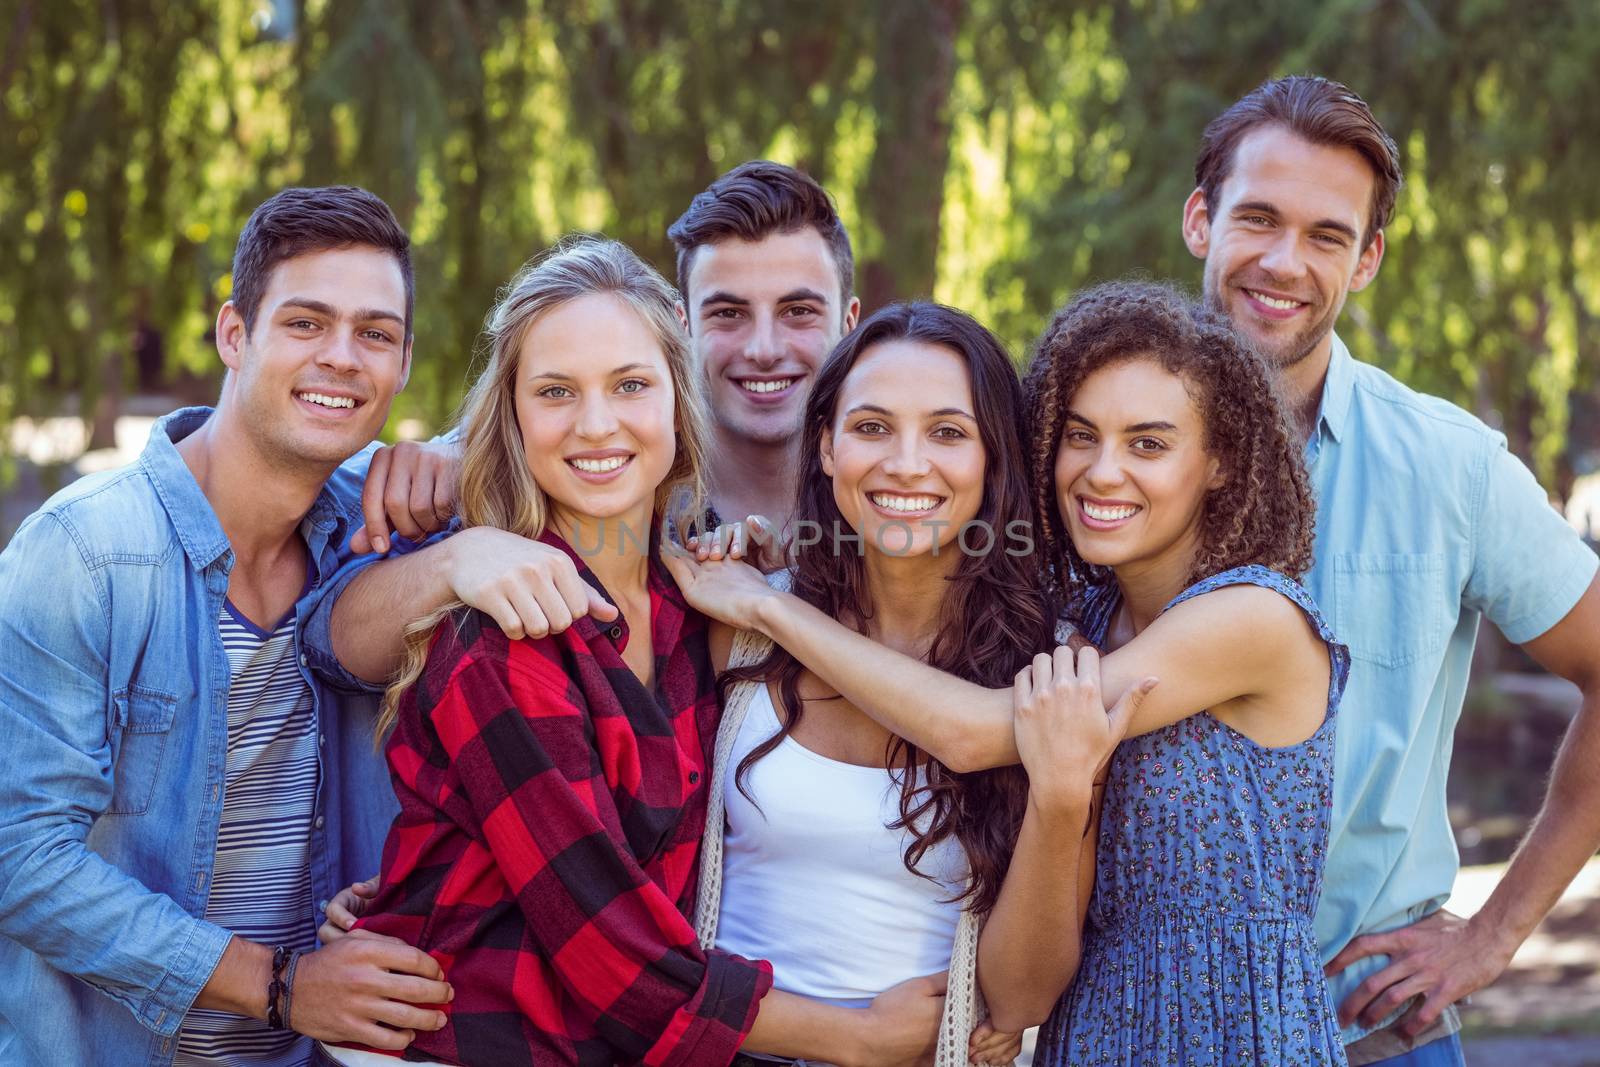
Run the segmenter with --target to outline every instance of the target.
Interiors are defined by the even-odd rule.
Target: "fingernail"
[[[386,553],[389,549],[389,544],[387,538],[383,537],[379,537],[374,540],[376,550],[380,553]]]

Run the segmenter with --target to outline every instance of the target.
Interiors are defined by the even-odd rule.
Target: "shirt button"
[[[299,658],[299,662],[302,667],[307,666],[308,662],[308,658],[306,654],[302,653]]]
[[[688,780],[691,785],[697,784],[699,780],[699,773],[696,771],[691,771],[688,776]]]
[[[318,741],[319,749],[325,745],[325,735],[320,733],[319,732]]]
[[[317,907],[320,913],[324,913],[327,911],[329,904],[328,900],[325,899],[318,902]]]
[[[620,639],[622,636],[622,628],[619,626],[614,626],[610,629],[609,634],[612,639]]]
[[[313,824],[315,829],[321,830],[324,827],[325,821],[324,817],[319,815],[314,820]]]

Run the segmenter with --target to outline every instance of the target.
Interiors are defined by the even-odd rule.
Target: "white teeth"
[[[1132,516],[1140,510],[1139,506],[1131,505],[1124,505],[1112,507],[1104,507],[1090,504],[1085,501],[1081,501],[1082,507],[1088,516],[1098,521],[1118,521]]]
[[[304,392],[296,394],[302,399],[320,406],[332,408],[354,408],[355,400],[349,397],[336,397],[313,392]]]
[[[568,462],[579,470],[589,473],[606,473],[620,468],[631,457],[623,456],[613,456],[600,459],[594,459],[586,458],[569,460]]]
[[[790,378],[768,381],[759,381],[745,380],[738,383],[743,390],[755,393],[771,393],[781,391],[792,385],[797,379]]]
[[[1285,300],[1273,298],[1259,292],[1246,290],[1252,297],[1265,305],[1276,309],[1291,310],[1300,306],[1300,302],[1292,300]]]
[[[932,510],[940,504],[940,498],[935,496],[920,496],[910,497],[879,493],[875,493],[868,496],[875,505],[890,510],[904,512],[918,512]]]

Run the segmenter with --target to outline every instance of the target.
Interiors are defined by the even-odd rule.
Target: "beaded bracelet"
[[[268,988],[268,1013],[267,1024],[270,1029],[279,1030],[285,1029],[283,1018],[280,1012],[279,1001],[284,989],[283,976],[284,970],[290,959],[291,951],[287,946],[279,945],[274,950],[272,966],[272,978]]]

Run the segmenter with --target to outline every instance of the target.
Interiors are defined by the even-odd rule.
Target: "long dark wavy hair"
[[[976,517],[996,532],[986,553],[961,552],[942,599],[936,633],[925,657],[930,665],[983,686],[1006,687],[1035,653],[1052,646],[1054,614],[1033,553],[1011,554],[1002,539],[1009,523],[1032,516],[1023,438],[1023,394],[1015,367],[995,335],[962,311],[934,303],[912,302],[885,306],[840,342],[821,368],[804,414],[795,519],[815,522],[822,531],[848,530],[821,462],[821,442],[832,427],[842,386],[865,352],[884,342],[904,340],[944,346],[966,361],[980,436],[986,454],[983,499]],[[968,887],[959,897],[983,914],[994,906],[1014,848],[1026,803],[1027,779],[1020,766],[957,774],[925,755],[904,738],[894,738],[887,754],[887,764],[901,786],[897,829],[905,829],[910,839],[902,859],[911,872],[932,847],[953,835],[964,848],[972,873]],[[826,533],[818,544],[796,548],[792,560],[794,594],[863,634],[874,612],[864,563],[857,551],[841,551]],[[735,775],[742,793],[749,768],[795,730],[805,710],[798,688],[803,666],[776,645],[763,662],[724,674],[723,683],[776,680],[787,715],[780,730],[741,761]]]
[[[1143,281],[1108,283],[1088,289],[1059,311],[1038,343],[1025,383],[1030,427],[1029,469],[1043,552],[1057,595],[1076,605],[1089,588],[1113,580],[1109,569],[1084,562],[1067,535],[1055,483],[1055,466],[1068,403],[1088,376],[1102,367],[1137,358],[1148,358],[1182,379],[1205,424],[1204,449],[1220,463],[1225,482],[1204,498],[1200,546],[1188,582],[1253,562],[1298,577],[1312,566],[1314,504],[1299,438],[1290,423],[1272,370],[1226,319],[1169,285]]]

